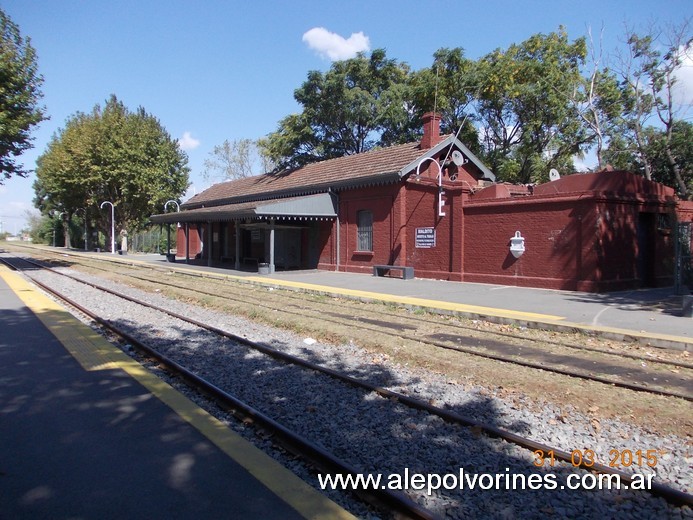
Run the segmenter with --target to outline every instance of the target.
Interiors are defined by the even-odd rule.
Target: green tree
[[[123,230],[136,231],[144,227],[150,215],[161,211],[166,200],[181,198],[188,185],[187,156],[165,130],[157,119],[141,108],[132,113],[112,95],[103,108],[97,105],[90,114],[79,113],[69,119],[65,127],[53,137],[46,150],[37,160],[37,180],[34,185],[35,197],[34,204],[44,213],[50,210],[64,212],[68,219],[80,208],[110,236],[110,210],[100,208],[101,202],[108,201],[115,205],[116,234]]]
[[[424,113],[434,111],[440,115],[441,132],[445,134],[455,134],[475,153],[480,152],[477,129],[474,125],[475,118],[474,113],[479,90],[477,83],[476,62],[465,57],[463,48],[446,49],[442,48],[435,52],[432,66],[413,73],[411,81],[411,92],[414,108],[413,127],[410,132],[408,141],[413,141],[421,131],[421,119]]]
[[[647,133],[648,147],[648,152],[651,162],[653,180],[674,187],[682,198],[690,197],[693,192],[693,123],[677,119],[673,124],[670,130],[657,130],[651,127]],[[671,164],[672,160],[676,164],[674,169]],[[685,189],[681,189],[681,184],[685,185]]]
[[[384,50],[374,50],[369,58],[362,54],[352,59],[333,63],[328,72],[310,71],[306,81],[294,93],[295,100],[302,106],[302,113],[289,115],[280,122],[277,130],[260,143],[264,153],[281,169],[301,166],[311,162],[364,152],[382,143],[381,136],[386,133],[388,143],[396,140],[396,126],[405,119],[406,81],[410,70],[406,65],[387,58]]]
[[[584,37],[570,43],[564,29],[560,27],[559,32],[534,35],[519,45],[513,44],[505,51],[498,49],[480,59],[477,64],[476,75],[479,91],[477,118],[481,128],[486,160],[502,180],[526,183],[543,180],[547,176],[549,168],[572,169],[572,158],[587,141],[572,99],[573,93],[582,79],[580,68],[586,58],[586,45]]]
[[[574,92],[573,100],[580,118],[585,129],[586,142],[584,147],[594,149],[597,161],[596,171],[602,170],[605,166],[603,155],[605,149],[612,140],[618,137],[619,127],[624,109],[624,105],[617,77],[604,63],[601,41],[601,34],[598,46],[594,41],[590,27],[588,34],[589,67],[585,70],[584,75]]]
[[[672,126],[670,133],[663,129],[650,126],[644,128],[641,134],[642,149],[643,153],[638,152],[622,138],[614,140],[609,148],[605,153],[605,157],[609,163],[617,169],[628,170],[645,175],[645,165],[650,173],[650,179],[675,188],[679,195],[683,198],[683,194],[679,187],[680,182],[670,165],[670,156],[674,159],[681,179],[685,185],[688,195],[693,191],[693,124],[682,120],[676,120]],[[641,158],[647,157],[647,165]]]
[[[19,29],[0,8],[0,172],[2,172],[0,183],[14,175],[24,177],[29,173],[22,166],[16,163],[16,158],[32,146],[30,132],[33,128],[46,118],[44,108],[37,105],[42,95],[40,89],[44,79],[38,72],[36,51],[31,46],[29,38],[22,38]]]
[[[669,26],[664,30],[654,27],[642,35],[631,29],[626,29],[626,52],[619,54],[615,70],[619,76],[621,93],[625,106],[621,124],[622,133],[626,138],[619,143],[623,148],[613,150],[612,156],[618,153],[637,155],[637,162],[641,165],[644,176],[649,179],[654,179],[654,162],[661,169],[661,159],[665,158],[669,173],[665,176],[683,199],[693,199],[693,195],[686,178],[691,166],[680,163],[680,156],[675,149],[680,149],[676,134],[681,135],[683,115],[690,105],[690,100],[676,100],[677,74],[684,65],[685,58],[693,52],[693,35],[691,31],[691,18],[676,25]],[[656,140],[657,146],[652,145]]]

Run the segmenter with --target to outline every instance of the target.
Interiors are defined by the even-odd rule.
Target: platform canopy
[[[164,224],[184,222],[192,223],[205,222],[218,222],[251,219],[256,220],[274,219],[279,220],[329,220],[337,217],[336,199],[330,192],[312,195],[229,204],[198,208],[184,211],[160,214],[151,216],[149,221],[159,224]]]

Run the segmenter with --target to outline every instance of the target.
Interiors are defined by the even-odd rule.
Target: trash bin
[[[258,273],[261,274],[269,274],[270,272],[269,264],[267,263],[258,263]]]
[[[682,298],[682,317],[693,317],[693,295],[683,295]]]
[[[175,263],[176,261],[176,257],[175,253],[167,253],[166,255],[167,261],[171,263]]]

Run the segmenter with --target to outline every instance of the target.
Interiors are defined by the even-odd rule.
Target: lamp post
[[[171,261],[170,260],[170,223],[167,223],[167,260]],[[167,212],[167,206],[171,203],[175,204],[177,212],[181,211],[180,210],[180,207],[177,201],[173,200],[169,200],[165,203],[164,208],[165,212]]]
[[[444,217],[446,214],[443,209],[445,203],[444,196],[444,191],[442,187],[442,169],[438,161],[431,157],[425,157],[418,162],[416,173],[417,179],[418,179],[421,166],[426,160],[430,160],[438,169],[438,214],[439,217]]]
[[[114,222],[114,204],[109,201],[105,201],[101,203],[100,208],[103,209],[104,204],[109,204],[111,207],[111,253],[115,255],[115,244],[114,227],[115,229]]]

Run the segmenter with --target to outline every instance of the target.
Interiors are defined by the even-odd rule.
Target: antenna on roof
[[[433,113],[436,114],[437,112],[437,98],[439,82],[439,66],[436,66],[436,79],[434,97],[434,104]]]

